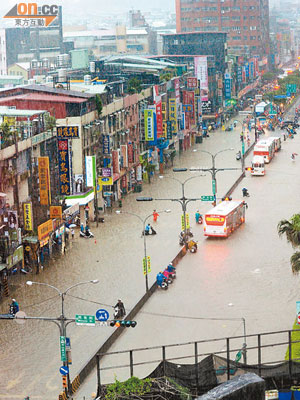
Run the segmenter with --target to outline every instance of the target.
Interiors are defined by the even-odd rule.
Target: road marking
[[[16,386],[20,383],[21,383],[21,379],[24,374],[25,373],[23,373],[19,375],[16,379],[8,381],[8,383],[6,387],[6,390],[10,390]]]

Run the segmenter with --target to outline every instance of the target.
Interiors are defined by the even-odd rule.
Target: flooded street
[[[280,219],[288,218],[298,210],[300,191],[298,183],[299,170],[297,162],[291,165],[290,154],[299,149],[300,137],[296,136],[294,140],[285,142],[281,151],[267,168],[267,174],[264,178],[247,176],[232,197],[241,198],[241,187],[246,186],[252,196],[247,200],[249,207],[246,214],[246,224],[226,240],[208,240],[204,238],[202,226],[195,226],[194,213],[198,209],[203,213],[212,207],[210,203],[193,202],[188,205],[192,227],[200,249],[196,255],[188,254],[178,267],[178,279],[167,292],[160,291],[151,298],[137,318],[138,326],[125,332],[111,351],[132,348],[242,334],[242,321],[230,321],[183,320],[167,317],[149,316],[146,312],[207,318],[246,318],[248,333],[292,328],[300,278],[292,276],[289,260],[293,250],[286,240],[278,237],[277,224]],[[145,292],[145,280],[142,267],[143,250],[142,223],[135,216],[124,214],[116,215],[115,210],[105,216],[105,223],[90,227],[96,237],[90,240],[79,239],[78,231],[65,256],[56,259],[38,275],[21,276],[15,279],[12,295],[18,300],[21,309],[29,316],[60,317],[61,300],[56,291],[39,285],[27,286],[26,280],[49,283],[63,291],[70,286],[86,280],[99,279],[98,285],[88,284],[71,289],[65,299],[65,315],[69,318],[74,318],[76,314],[94,314],[98,308],[105,308],[112,313],[114,305],[120,297],[128,311]],[[55,400],[61,389],[60,367],[59,330],[52,322],[28,321],[22,326],[12,321],[0,321],[0,399],[23,399],[26,395],[32,399]],[[169,201],[139,203],[134,200],[138,195],[133,194],[124,198],[122,210],[140,215],[143,219],[155,209],[159,211],[170,209],[172,213],[161,213],[155,228],[158,235],[147,238],[147,252],[152,261],[152,271],[149,277],[149,285],[154,282],[156,273],[175,256],[180,248],[178,244],[178,235],[181,229],[181,208],[178,203]],[[217,155],[216,167],[240,168],[241,163],[235,160],[235,154],[240,149],[239,128],[233,132],[215,132],[202,144],[198,144],[176,159],[174,166],[189,167],[211,167],[211,156],[194,149],[216,152],[222,149],[235,148]],[[67,329],[67,336],[71,337],[73,363],[70,367],[71,378],[75,377],[77,372],[114,330],[108,326],[100,328],[71,325]],[[181,198],[181,185],[173,180],[155,178],[151,185],[144,184],[142,195],[157,198]],[[211,194],[211,174],[189,181],[185,187],[186,197],[198,197]],[[223,195],[240,174],[240,170],[217,173],[217,185],[219,198]],[[94,382],[96,377],[94,372],[75,398],[81,399],[95,390]],[[165,176],[183,180],[191,177],[191,173],[174,173],[167,169]],[[104,383],[113,380],[116,371],[111,371],[104,376]],[[156,367],[152,366],[135,374],[141,377]],[[8,300],[1,303],[1,312],[6,312]]]

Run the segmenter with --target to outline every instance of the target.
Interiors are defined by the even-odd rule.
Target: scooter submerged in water
[[[94,234],[89,230],[87,231],[83,231],[85,232],[80,231],[80,237],[85,238],[93,238],[94,236]]]

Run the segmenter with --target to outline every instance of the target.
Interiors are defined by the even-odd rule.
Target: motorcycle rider
[[[157,275],[156,277],[156,281],[157,285],[161,287],[163,282],[164,282],[165,278],[161,270]]]
[[[197,224],[201,223],[202,221],[202,216],[199,211],[198,209],[195,214],[195,219]]]
[[[118,301],[116,305],[114,307],[115,311],[117,311],[117,316],[118,318],[122,318],[126,316],[126,311],[123,303],[120,298],[119,300],[118,298]]]
[[[19,310],[19,305],[17,301],[15,300],[17,299],[12,299],[12,304],[11,302],[10,307],[13,311],[14,316]]]
[[[194,240],[190,240],[188,243],[188,249],[191,251],[194,247],[196,251],[197,249],[197,244]]]
[[[176,269],[175,267],[174,267],[172,262],[170,263],[169,264],[166,269],[167,269],[167,271],[171,273],[177,270]]]
[[[249,195],[248,189],[247,188],[243,188],[242,191],[243,197],[248,197]]]
[[[150,223],[148,223],[145,228],[145,232],[144,233],[145,235],[149,235],[150,233],[151,227]]]

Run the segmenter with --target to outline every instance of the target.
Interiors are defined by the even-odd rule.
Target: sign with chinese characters
[[[49,219],[49,220],[42,224],[38,226],[38,238],[40,241],[46,239],[49,235],[49,233],[53,231],[53,223],[52,219]]]
[[[198,86],[198,81],[197,77],[188,77],[187,80],[187,87],[190,89],[196,89]]]
[[[159,138],[163,136],[163,124],[162,107],[162,103],[161,101],[157,103],[156,104],[156,113],[157,131],[157,137]]]
[[[108,155],[110,154],[110,136],[108,135],[103,135],[103,141],[102,146],[103,154]]]
[[[130,142],[129,141],[127,146],[128,156],[128,163],[130,164],[134,163],[134,153],[133,144]]]
[[[24,214],[24,229],[27,231],[31,231],[33,230],[32,213],[32,204],[30,203],[25,203],[23,204]]]
[[[57,127],[57,137],[60,138],[79,138],[79,127],[77,126],[67,126],[65,127]]]
[[[96,172],[96,156],[87,156],[85,157],[86,165],[86,186],[89,187],[93,187],[95,186]]]
[[[195,74],[199,81],[200,79],[201,98],[204,102],[208,100],[209,87],[208,86],[208,73],[207,56],[198,56],[194,58],[194,62]]]
[[[47,205],[51,203],[50,184],[49,158],[47,157],[38,157],[38,170],[39,178],[40,200],[40,204],[43,205]]]
[[[226,73],[225,76],[224,83],[225,95],[225,99],[230,99],[231,97],[231,78],[230,74]]]
[[[59,176],[59,180],[60,194],[63,195],[69,195],[71,194],[70,171],[69,150],[69,146],[68,139],[59,139],[57,140],[58,148],[58,158]]]
[[[155,130],[154,123],[154,114],[153,110],[149,109],[145,109],[144,112],[145,133],[145,141],[154,141],[155,137],[155,133],[154,128]]]
[[[191,104],[183,104],[183,112],[192,112],[193,110],[193,105]]]
[[[169,120],[171,123],[171,128],[172,134],[177,134],[178,130],[177,123],[177,110],[176,99],[174,98],[170,98],[169,101]]]
[[[122,164],[122,168],[127,168],[128,166],[128,158],[127,145],[120,145],[120,151]]]
[[[53,219],[62,219],[62,206],[50,206],[50,218]]]
[[[176,103],[179,104],[180,102],[180,82],[179,78],[175,78],[174,81],[174,85],[175,93]]]
[[[143,271],[144,275],[146,275],[150,273],[151,271],[151,261],[150,256],[147,256],[147,260],[144,256],[143,261]]]

